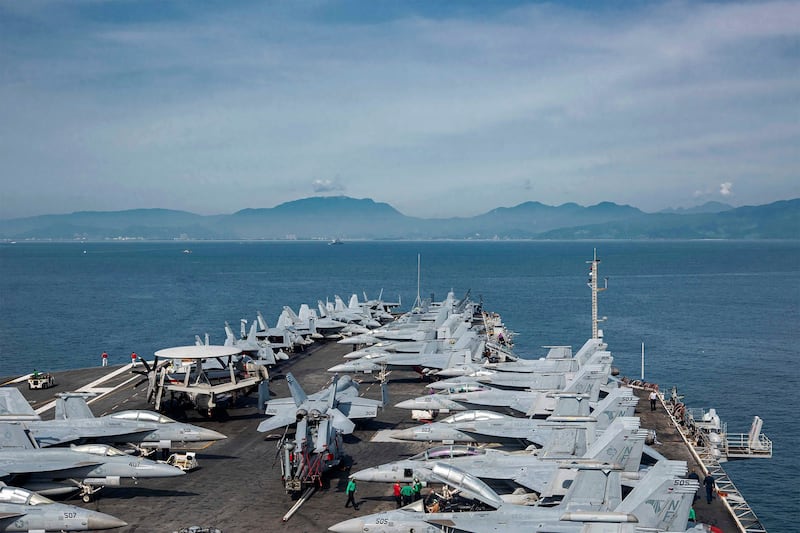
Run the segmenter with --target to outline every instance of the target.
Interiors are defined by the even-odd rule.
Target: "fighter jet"
[[[388,394],[385,383],[381,384],[382,400],[359,397],[359,385],[349,376],[335,376],[331,385],[316,393],[307,395],[291,373],[287,373],[286,380],[292,397],[269,400],[265,405],[264,412],[271,417],[259,423],[258,432],[269,432],[281,427],[294,424],[307,416],[316,417],[327,416],[331,418],[338,429],[346,434],[352,433],[355,426],[351,419],[358,418],[374,418],[377,414],[377,409],[387,406]]]
[[[453,315],[445,321],[444,325],[435,331],[435,337],[427,340],[415,341],[380,341],[367,347],[345,354],[342,358],[347,359],[373,358],[395,353],[431,353],[452,349],[454,344],[464,335],[470,332],[474,334],[471,323],[463,321],[460,316]]]
[[[495,412],[478,410],[457,413],[440,421],[396,431],[391,434],[393,438],[401,440],[428,441],[441,441],[445,443],[464,442],[495,442],[518,445],[525,440],[542,447],[552,430],[543,420],[512,417]],[[583,421],[589,424],[596,424],[597,429],[605,429],[618,416],[632,416],[638,399],[629,388],[619,388],[614,390],[600,403],[590,417],[583,417]],[[562,417],[551,417],[545,420],[558,423]]]
[[[445,300],[439,303],[426,303],[411,312],[405,314],[396,320],[365,335],[359,335],[338,341],[343,344],[374,344],[381,341],[417,341],[432,340],[436,338],[438,330],[451,315],[458,315],[460,320],[472,320],[474,304],[466,297],[459,302],[451,290]]]
[[[699,484],[694,480],[682,479],[686,472],[686,462],[665,462],[652,468],[644,480],[622,500],[617,472],[611,464],[575,465],[563,464],[564,468],[576,467],[579,471],[561,503],[551,507],[513,505],[507,503],[482,481],[452,466],[441,464],[434,465],[433,474],[439,481],[448,485],[457,496],[449,498],[439,496],[426,502],[418,501],[401,509],[383,512],[343,521],[328,528],[335,533],[353,533],[367,531],[375,533],[396,533],[414,531],[429,533],[503,531],[509,533],[527,533],[533,531],[548,531],[568,533],[581,533],[587,524],[617,524],[636,523],[637,527],[651,531],[685,531],[694,494]]]
[[[387,302],[382,299],[383,289],[381,289],[377,299],[372,299],[368,298],[366,291],[362,292],[365,301],[359,303],[359,306],[369,310],[373,317],[382,322],[386,322],[394,319],[393,310],[402,305],[401,299],[398,294],[398,300],[395,302]],[[352,296],[350,302],[352,305]]]
[[[34,492],[22,488],[6,486],[0,486],[0,531],[6,532],[57,531],[79,531],[109,529],[125,526],[127,523],[110,515],[70,505],[55,502]]]
[[[182,470],[166,464],[139,457],[133,457],[111,446],[99,444],[89,444],[64,448],[39,448],[35,440],[20,423],[0,422],[0,480],[21,485],[25,488],[47,495],[65,494],[79,489],[83,501],[88,502],[96,492],[105,486],[120,485],[121,478],[131,479],[180,476],[186,474]]]
[[[370,310],[359,305],[357,296],[354,294],[350,299],[349,305],[345,305],[342,299],[337,295],[335,295],[333,305],[329,302],[323,303],[318,300],[318,305],[321,317],[328,317],[340,321],[350,323],[357,323],[369,329],[380,327],[381,325],[380,321],[373,317]]]
[[[226,320],[225,327],[226,339],[223,346],[238,348],[243,353],[258,360],[261,365],[276,365],[276,355],[271,344],[266,340],[259,340],[257,336],[257,321],[252,322],[249,332],[245,336],[246,319],[240,320],[241,338],[236,338],[231,327]]]
[[[279,453],[281,457],[282,479],[288,492],[300,491],[307,484],[319,482],[321,475],[340,462],[343,451],[342,434],[351,434],[356,426],[350,418],[369,418],[377,416],[377,409],[387,404],[385,383],[381,384],[383,399],[379,401],[358,396],[358,384],[348,376],[335,376],[331,385],[317,393],[307,396],[292,374],[288,373],[286,377],[292,397],[267,401],[265,413],[272,416],[258,425],[258,432],[268,432],[284,426],[297,424],[294,441],[283,437],[279,443]]]
[[[548,414],[553,411],[556,401],[555,391],[535,390],[513,390],[501,389],[480,383],[472,385],[467,383],[452,386],[435,394],[430,394],[399,402],[396,407],[404,409],[431,410],[442,412],[461,411],[472,409],[487,409],[513,415],[523,415],[530,416]],[[570,382],[562,389],[564,393],[580,394],[588,402],[597,403],[601,385],[607,382],[610,369],[609,365],[584,365]],[[535,385],[535,379],[530,382]]]
[[[277,350],[276,355],[278,359],[288,359],[287,353],[298,349],[302,349],[316,342],[310,337],[311,331],[297,331],[293,326],[288,314],[284,310],[280,314],[275,327],[270,328],[259,310],[255,321],[259,324],[255,334],[258,341],[269,343],[273,350]]]
[[[302,304],[296,315],[287,305],[283,308],[292,321],[293,325],[298,329],[306,329],[310,331],[312,338],[320,339],[324,338],[331,339],[336,339],[340,338],[341,331],[347,326],[347,323],[327,318],[318,317],[314,311],[306,304]]]
[[[484,383],[494,387],[512,390],[562,390],[575,377],[576,373],[556,372],[507,372],[485,369],[472,375],[464,375],[446,379],[429,384],[429,388],[440,390],[457,384],[475,382]],[[610,374],[613,360],[611,353],[607,351],[598,351],[593,354],[586,364],[580,366],[582,371],[587,365],[606,365],[608,374]]]
[[[447,345],[439,351],[424,353],[386,353],[379,355],[367,356],[337,365],[328,369],[329,372],[370,372],[400,369],[412,369],[423,375],[427,375],[439,370],[466,360],[471,362],[476,355],[481,353],[483,344],[475,332],[470,331],[463,335],[453,345]]]
[[[536,359],[522,359],[498,347],[494,351],[502,355],[501,361],[493,362],[489,360],[480,364],[475,363],[446,369],[437,373],[438,376],[445,378],[463,376],[489,374],[496,372],[541,372],[549,373],[574,372],[589,361],[596,351],[605,350],[607,346],[599,339],[588,339],[577,353],[573,357],[569,346],[548,346],[548,353],[544,358]]]
[[[455,445],[435,447],[410,458],[365,469],[349,476],[359,481],[384,482],[410,482],[414,479],[433,483],[432,471],[436,463],[444,463],[457,467],[481,479],[508,480],[540,494],[546,493],[557,470],[559,460],[573,458],[618,464],[624,468],[623,476],[629,472],[632,478],[637,478],[647,431],[639,428],[639,419],[635,417],[620,417],[615,420],[599,438],[589,435],[590,428],[567,422],[555,425],[549,441],[535,453],[529,451],[511,452],[489,448],[478,448],[471,446]]]
[[[207,442],[225,439],[226,436],[213,430],[190,424],[178,422],[158,413],[144,410],[126,410],[95,418],[85,399],[94,395],[90,393],[58,393],[54,420],[30,420],[25,424],[41,447],[77,442],[85,443],[90,442],[106,443],[118,445],[128,444],[140,450],[169,449],[175,444]],[[13,411],[22,415],[21,421],[29,415],[38,416],[17,388],[0,388],[0,404],[6,404]],[[9,415],[3,419],[12,420]]]

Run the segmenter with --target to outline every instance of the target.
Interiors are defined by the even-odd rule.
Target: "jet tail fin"
[[[236,338],[234,333],[228,322],[226,320],[225,327],[226,339],[224,345],[227,346],[234,346],[235,344]]]
[[[608,461],[621,465],[626,472],[634,472],[638,471],[644,446],[644,442],[648,432],[640,427],[640,419],[636,417],[618,417],[609,426],[588,448],[584,457],[600,461]]]
[[[686,463],[682,461],[659,461],[614,511],[636,515],[640,528],[652,528],[662,531],[685,531],[687,527],[689,511],[700,482],[696,480],[683,478],[687,470]]]
[[[252,343],[258,342],[257,341],[256,333],[257,329],[257,324],[254,320],[251,324],[246,340]]]
[[[589,401],[595,402],[598,400],[601,387],[608,379],[610,372],[610,365],[584,365],[578,371],[570,383],[564,388],[564,392],[580,393],[588,396]]]
[[[298,407],[307,401],[307,395],[299,384],[294,377],[292,373],[287,373],[286,379],[291,395],[294,400],[296,406]]]
[[[562,504],[567,511],[573,510],[592,509],[608,511],[619,505],[622,500],[619,466],[606,463],[587,462],[582,464],[564,464],[561,468],[579,468],[574,480],[567,490]]]
[[[258,324],[259,330],[264,331],[268,330],[269,329],[266,321],[260,311],[257,311],[257,315],[256,320]]]
[[[55,420],[82,419],[90,419],[95,417],[85,400],[95,395],[88,393],[81,393],[73,392],[71,393],[58,393],[57,396],[55,411]]]
[[[2,387],[0,390],[0,421],[40,420],[41,417],[37,414],[29,403],[18,389],[13,387]]]
[[[630,388],[621,387],[613,390],[598,404],[592,414],[598,421],[598,429],[606,429],[614,419],[620,416],[628,417],[633,416],[638,399],[634,394]]]

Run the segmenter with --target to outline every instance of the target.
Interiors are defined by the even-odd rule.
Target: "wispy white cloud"
[[[477,14],[464,10],[431,13],[423,7],[383,4],[371,18],[345,12],[336,1],[293,4],[225,3],[198,8],[176,7],[162,16],[154,3],[146,15],[128,13],[125,2],[55,2],[36,9],[0,4],[1,98],[16,105],[0,109],[0,169],[10,201],[1,206],[0,217],[103,206],[110,209],[155,205],[211,213],[273,205],[314,193],[345,191],[342,182],[319,177],[346,174],[348,194],[389,202],[407,214],[426,216],[473,214],[495,207],[535,199],[546,203],[616,201],[654,210],[693,202],[691,191],[714,190],[716,184],[736,181],[738,202],[753,204],[799,195],[797,145],[800,138],[796,105],[800,87],[796,71],[800,4],[786,2],[707,4],[677,2],[581,10],[555,5],[491,6]]]
[[[338,182],[338,178],[336,180],[324,179],[317,179],[312,182],[312,188],[314,193],[322,193],[341,192],[345,191],[345,186]]]

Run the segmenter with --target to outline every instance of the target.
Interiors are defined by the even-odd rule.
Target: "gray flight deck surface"
[[[417,424],[409,417],[409,411],[390,407],[380,411],[376,420],[359,421],[356,431],[345,438],[345,451],[352,459],[352,465],[332,472],[318,491],[285,523],[281,519],[296,501],[285,493],[280,478],[280,465],[276,462],[277,440],[255,431],[262,417],[256,410],[257,395],[253,394],[224,421],[207,420],[192,412],[187,413],[189,421],[221,432],[229,437],[198,451],[199,469],[177,478],[143,480],[138,484],[104,488],[96,501],[86,504],[75,498],[65,502],[110,514],[127,522],[128,526],[114,530],[121,532],[170,532],[194,525],[219,528],[224,533],[261,531],[322,532],[335,523],[357,516],[395,508],[390,484],[360,483],[356,495],[361,509],[344,508],[348,468],[354,471],[410,456],[427,448],[427,442],[369,442],[376,430],[405,428]],[[352,347],[329,343],[293,356],[270,370],[271,397],[289,397],[284,374],[290,370],[308,394],[324,388],[332,375],[325,370],[338,362]],[[670,459],[687,460],[690,469],[700,470],[662,408],[651,414],[645,392],[635,413],[642,418],[642,427],[656,429],[660,443],[655,448]],[[57,387],[45,390],[28,390],[24,382],[17,385],[36,409],[53,400],[55,393],[76,390],[121,367],[97,367],[56,373]],[[127,409],[149,409],[144,400],[146,385],[132,388],[137,379],[89,405],[96,415]],[[389,374],[390,405],[423,394],[423,383],[415,373],[394,371]],[[702,486],[701,497],[695,504],[698,520],[716,525],[726,532],[738,529],[719,499],[706,505]],[[379,400],[380,390],[375,376],[360,374],[355,378],[362,382],[361,395]],[[96,388],[111,387],[132,379],[130,371],[123,371],[108,381],[96,384]],[[53,418],[53,409],[43,413],[43,418]]]

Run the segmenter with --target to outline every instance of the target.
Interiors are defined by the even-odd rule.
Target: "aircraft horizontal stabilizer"
[[[335,428],[345,434],[351,434],[355,428],[355,424],[338,409],[332,408],[327,411],[327,413],[330,417]]]
[[[261,422],[257,427],[257,431],[262,432],[269,432],[288,425],[293,424],[297,421],[296,415],[294,409],[289,413],[284,413],[273,416],[272,417]]]

